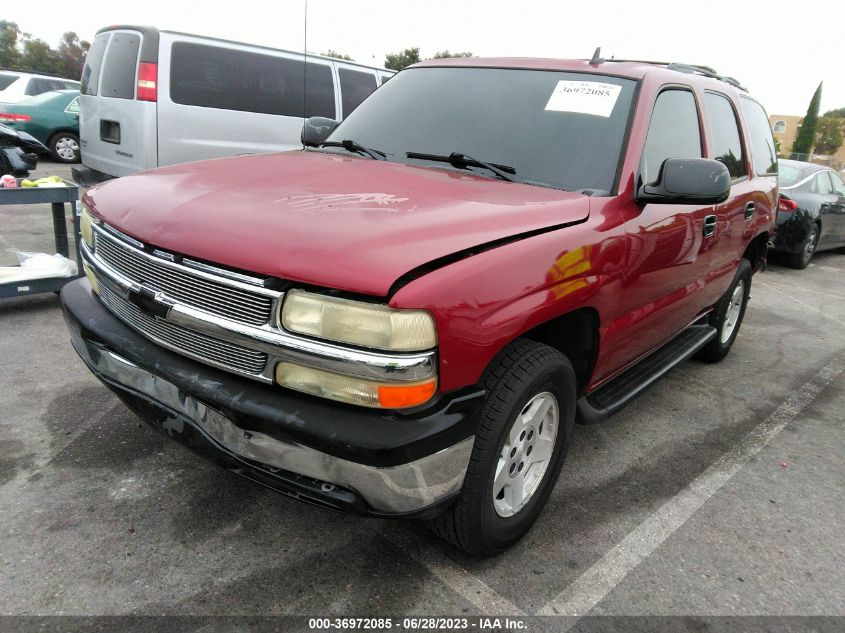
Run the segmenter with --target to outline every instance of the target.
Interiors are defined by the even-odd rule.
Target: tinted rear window
[[[771,129],[769,125],[768,118],[763,108],[756,102],[743,96],[741,100],[744,115],[747,122],[751,146],[751,157],[755,172],[759,175],[776,175],[778,171],[778,163]]]
[[[100,96],[125,99],[133,99],[135,95],[135,81],[139,48],[141,39],[139,35],[135,34],[116,32],[113,36],[108,48],[102,71],[102,77],[99,90]]]
[[[80,90],[81,94],[92,95],[97,95],[98,89],[98,82],[103,55],[109,40],[111,33],[105,33],[96,37],[87,55],[82,75]]]
[[[17,80],[20,78],[18,76],[0,73],[0,90],[4,90]]]
[[[375,75],[370,72],[365,72],[343,68],[339,68],[339,75],[342,98],[342,108],[343,116],[346,117],[371,94],[375,91],[377,87]]]
[[[331,69],[328,65],[309,63],[303,69],[303,61],[217,47],[180,42],[172,45],[170,92],[172,101],[185,105],[297,117],[321,116],[336,118],[334,87]],[[303,96],[303,87],[307,84],[307,100]]]
[[[780,187],[788,187],[795,184],[804,178],[805,174],[805,169],[791,165],[780,163],[778,167],[778,183]]]

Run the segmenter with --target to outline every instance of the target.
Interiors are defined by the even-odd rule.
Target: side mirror
[[[729,196],[731,185],[731,179],[727,168],[719,161],[699,158],[691,159],[672,158],[664,161],[657,178],[653,183],[639,185],[635,198],[638,203],[715,205],[725,201]]]
[[[301,141],[304,147],[315,147],[321,144],[334,130],[338,125],[338,121],[324,117],[310,117],[304,122],[301,134]]]

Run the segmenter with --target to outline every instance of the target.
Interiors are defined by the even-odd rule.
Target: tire
[[[742,259],[735,274],[734,280],[729,288],[716,305],[709,317],[709,324],[717,329],[717,335],[695,355],[698,359],[712,363],[722,360],[729,352],[740,330],[750,295],[752,268],[748,260]]]
[[[69,132],[59,132],[51,137],[48,146],[52,159],[61,163],[76,163],[80,161],[80,154],[79,139],[77,135]]]
[[[556,482],[572,437],[575,416],[576,380],[574,369],[566,356],[549,346],[525,339],[518,339],[503,350],[486,371],[481,382],[487,392],[473,450],[459,498],[444,514],[428,521],[429,528],[439,536],[470,555],[480,557],[494,555],[521,539],[539,516]],[[519,482],[527,495],[518,495],[519,486],[508,483],[497,492],[494,488],[504,482]],[[541,412],[547,404],[548,410],[544,417],[530,418],[531,411]],[[530,460],[532,453],[535,459],[548,455],[544,465]],[[557,414],[556,429],[553,415],[556,408]]]
[[[820,232],[817,224],[813,224],[808,234],[805,238],[801,245],[800,253],[790,254],[785,258],[787,265],[793,268],[801,270],[806,268],[809,264],[815,252],[818,243]]]

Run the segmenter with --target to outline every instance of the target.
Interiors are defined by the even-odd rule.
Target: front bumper
[[[102,306],[84,278],[64,286],[62,304],[74,348],[93,373],[154,428],[227,466],[230,470],[289,495],[338,510],[378,516],[418,516],[436,514],[460,491],[471,452],[483,393],[473,390],[442,398],[426,410],[408,414],[360,409],[300,394],[223,372],[159,347],[122,323]]]

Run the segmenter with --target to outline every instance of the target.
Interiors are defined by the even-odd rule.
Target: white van
[[[141,170],[200,159],[301,148],[300,135],[304,117],[319,116],[342,120],[394,72],[329,58],[138,26],[114,26],[99,30],[88,53],[82,75],[79,104],[82,165],[73,169],[75,181],[85,186]]]

